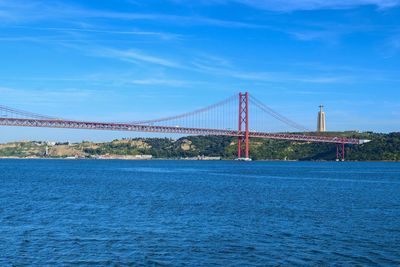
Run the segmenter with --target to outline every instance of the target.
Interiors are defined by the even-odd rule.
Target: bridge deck
[[[200,135],[238,136],[243,136],[245,132],[240,132],[232,130],[216,129],[194,128],[181,127],[148,125],[138,124],[114,123],[92,122],[65,120],[30,119],[20,118],[0,118],[0,125],[5,126],[37,127],[54,128],[82,129],[99,130],[125,131],[146,132],[171,133],[177,134]],[[249,137],[262,138],[269,139],[298,141],[311,142],[351,144],[362,144],[368,142],[368,140],[357,139],[353,138],[321,136],[311,135],[277,133],[257,132],[253,132],[249,131]]]

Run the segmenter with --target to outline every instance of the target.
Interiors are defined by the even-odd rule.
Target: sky
[[[400,0],[200,0],[196,1],[184,0],[108,0],[0,0],[0,104],[37,113],[70,119],[104,121],[131,121],[163,117],[193,110],[226,98],[241,91],[246,91],[277,111],[308,128],[315,129],[318,106],[324,104],[327,115],[327,130],[352,130],[386,132],[399,131],[400,121]],[[74,130],[0,127],[0,143],[18,140],[101,141],[124,137],[150,136],[143,133],[126,133]]]

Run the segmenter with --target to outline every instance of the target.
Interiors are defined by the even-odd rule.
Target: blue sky
[[[400,0],[269,0],[184,0],[154,1],[118,0],[109,1],[81,0],[50,1],[30,0],[0,0],[0,104],[44,114],[75,119],[117,121],[130,121],[153,118],[184,112],[216,102],[240,91],[247,91],[286,116],[312,129],[316,127],[316,113],[321,102],[326,106],[328,130],[371,130],[381,132],[399,131],[400,115]],[[24,139],[81,140],[107,140],[119,137],[148,135],[131,133],[113,133],[47,129],[3,128],[0,131],[0,142]]]

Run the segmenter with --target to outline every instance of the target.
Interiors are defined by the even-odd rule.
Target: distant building
[[[325,112],[323,110],[324,105],[321,105],[319,106],[320,110],[318,113],[317,130],[319,132],[325,132],[326,130],[326,119]]]

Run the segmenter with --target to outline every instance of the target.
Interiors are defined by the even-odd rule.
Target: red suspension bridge
[[[360,139],[309,134],[310,130],[282,115],[245,92],[230,97],[222,101],[204,108],[174,116],[151,120],[127,122],[97,122],[62,119],[11,108],[4,106],[0,106],[0,125],[5,126],[40,127],[99,130],[150,132],[181,134],[192,135],[208,135],[231,136],[238,138],[238,159],[250,161],[249,138],[258,138],[295,141],[329,143],[336,144],[337,159],[345,160],[345,145],[358,145],[369,141]],[[271,128],[276,128],[279,124],[279,129],[288,129],[277,133],[271,132]],[[285,132],[295,129],[300,134],[290,134]]]

